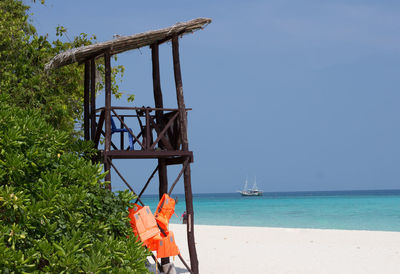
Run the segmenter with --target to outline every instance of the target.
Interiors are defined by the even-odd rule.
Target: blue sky
[[[56,25],[67,27],[70,38],[82,32],[97,35],[99,41],[111,40],[114,34],[126,35],[169,26],[177,22],[199,17],[210,17],[213,21],[206,29],[181,38],[181,61],[186,105],[194,109],[189,115],[189,133],[190,147],[195,153],[195,162],[192,166],[193,191],[197,193],[232,192],[242,187],[247,175],[251,182],[256,175],[259,187],[266,191],[348,190],[357,189],[396,189],[400,187],[400,1],[284,1],[136,1],[48,1],[45,6],[32,4],[33,23],[41,34],[49,33],[49,38],[54,38]],[[120,54],[118,64],[124,64],[127,70],[120,89],[136,94],[135,106],[152,105],[151,59],[149,48]],[[170,43],[160,48],[162,87],[166,107],[176,107]],[[138,190],[154,167],[155,161],[118,161],[122,172]],[[116,190],[124,188],[116,174],[112,174]],[[169,169],[171,181],[179,170]],[[150,189],[151,193],[157,190],[156,179]],[[124,99],[113,104],[126,104]],[[183,192],[181,183],[176,191]],[[104,101],[100,94],[98,104]]]

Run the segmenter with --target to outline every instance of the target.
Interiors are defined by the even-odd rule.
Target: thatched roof
[[[59,54],[52,58],[45,66],[45,70],[49,70],[53,69],[76,62],[82,62],[86,60],[97,56],[103,54],[106,49],[110,49],[111,55],[117,54],[126,51],[139,48],[157,43],[161,43],[170,40],[174,36],[187,34],[203,28],[208,24],[211,23],[211,19],[207,18],[199,18],[181,23],[177,23],[171,27],[127,36],[124,36],[108,41],[72,49]]]

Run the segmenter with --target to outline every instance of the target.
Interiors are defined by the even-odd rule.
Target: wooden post
[[[90,61],[91,74],[90,78],[90,104],[91,124],[91,140],[95,141],[94,140],[96,131],[96,67],[95,60],[93,57]]]
[[[173,57],[174,73],[176,89],[177,100],[179,112],[179,116],[181,127],[181,134],[182,150],[187,151],[188,149],[187,126],[187,120],[183,92],[182,78],[181,74],[179,54],[179,43],[178,38],[176,35],[172,40]]]
[[[152,55],[152,67],[153,87],[153,91],[155,103],[155,108],[163,108],[163,100],[160,80],[159,59],[159,48],[158,44],[151,45]],[[159,194],[160,200],[164,193],[167,193],[168,189],[167,173],[166,162],[162,159],[158,158],[159,170]],[[163,129],[165,125],[164,126],[163,111],[161,110],[157,110],[155,116],[156,114],[156,121],[160,129]],[[164,149],[164,146],[162,142],[159,142],[158,146],[162,149]]]
[[[90,130],[89,121],[89,98],[90,78],[90,61],[85,61],[84,80],[84,138],[85,140],[89,140],[90,138],[89,134]]]
[[[104,158],[104,170],[109,172],[104,179],[107,181],[111,181],[111,172],[110,165],[111,159],[109,159],[108,154],[111,148],[111,60],[110,51],[109,49],[104,52],[105,70],[105,135]],[[111,184],[109,184],[107,188],[111,191]]]
[[[187,119],[183,94],[182,78],[181,74],[179,54],[179,44],[178,37],[174,36],[172,39],[172,50],[173,60],[174,74],[177,98],[178,105],[179,111],[179,115],[181,130],[182,150],[188,151],[187,124]],[[191,268],[194,273],[199,273],[199,269],[196,249],[195,245],[194,230],[194,220],[193,201],[191,185],[191,177],[190,164],[188,164],[184,172],[184,184],[185,192],[186,210],[188,218],[187,225],[187,235],[189,252],[190,254]]]
[[[152,67],[153,85],[153,89],[155,104],[155,108],[163,108],[163,100],[161,88],[159,66],[159,49],[158,44],[151,45],[152,53]],[[168,192],[168,188],[167,173],[166,163],[164,159],[158,158],[159,170],[159,198],[161,199],[162,195]],[[163,110],[156,110],[156,121],[160,129],[164,129]],[[160,141],[158,145],[161,149],[164,149],[164,145]]]
[[[153,87],[153,91],[155,103],[155,108],[163,108],[163,100],[160,80],[159,59],[159,46],[160,45],[156,44],[151,45],[152,55],[152,69]],[[159,199],[161,199],[164,193],[168,193],[168,185],[167,168],[165,159],[158,158],[158,162],[159,192]],[[156,121],[159,127],[159,128],[163,129],[165,125],[164,126],[163,111],[158,109],[155,114],[156,116]],[[170,262],[170,258],[161,258],[161,265],[167,264]],[[162,149],[164,148],[163,142],[159,142],[158,146]]]
[[[152,67],[153,87],[153,91],[155,103],[155,107],[158,108],[163,108],[163,100],[161,86],[160,80],[159,59],[159,48],[158,44],[153,44],[152,46],[151,44],[152,56]],[[156,120],[159,125],[160,128],[163,128],[163,111],[157,109],[156,114]]]

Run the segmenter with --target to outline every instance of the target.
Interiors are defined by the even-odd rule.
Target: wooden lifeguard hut
[[[186,108],[184,100],[181,73],[179,53],[179,38],[200,29],[211,23],[211,19],[205,18],[200,18],[182,23],[178,23],[168,28],[127,36],[120,37],[109,41],[72,49],[57,55],[46,65],[45,69],[49,70],[77,62],[85,64],[84,85],[84,139],[92,140],[100,155],[104,166],[104,170],[109,172],[104,180],[112,182],[110,169],[113,168],[127,186],[134,192],[131,186],[113,163],[113,159],[157,159],[158,164],[147,180],[139,194],[139,198],[147,187],[154,175],[158,172],[159,182],[159,193],[160,199],[164,193],[170,193],[183,174],[184,183],[187,219],[187,236],[190,259],[190,272],[199,273],[194,234],[194,216],[191,183],[191,172],[190,165],[193,161],[193,152],[189,150],[189,146],[187,134],[187,113],[190,109]],[[154,103],[154,107],[124,107],[111,105],[111,56],[130,50],[137,49],[150,45],[152,56],[152,68]],[[176,90],[177,108],[164,108],[163,99],[160,81],[159,58],[159,45],[168,41],[172,41],[173,66]],[[95,59],[104,57],[105,75],[105,107],[96,108],[96,66]],[[167,167],[171,165],[182,165],[182,169],[168,191]],[[104,147],[99,149],[100,137],[104,135]],[[129,138],[129,144],[125,145],[124,133]],[[161,265],[169,262],[169,258],[161,260]],[[119,142],[115,142],[114,132],[119,136]],[[120,127],[116,127],[114,119],[119,122]],[[111,191],[111,183],[108,187]]]

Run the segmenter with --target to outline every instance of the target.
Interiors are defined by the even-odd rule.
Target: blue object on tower
[[[128,134],[129,142],[130,146],[130,150],[133,150],[133,137],[126,128],[117,128],[114,121],[112,117],[111,118],[111,134],[118,132],[127,132]],[[133,130],[131,129],[130,129],[131,131]]]

